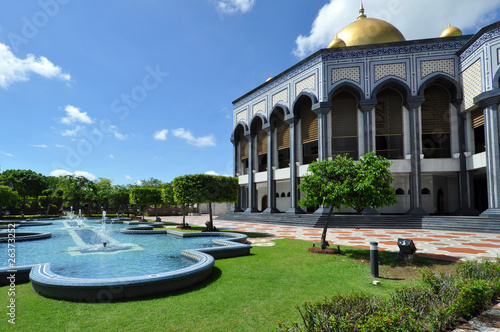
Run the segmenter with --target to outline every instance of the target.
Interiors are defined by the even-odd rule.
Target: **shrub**
[[[331,298],[315,303],[306,303],[303,309],[298,308],[303,320],[302,324],[295,323],[290,327],[280,324],[277,330],[284,331],[371,331],[445,331],[461,318],[470,318],[482,311],[500,294],[500,258],[495,261],[468,261],[458,265],[456,274],[434,274],[428,269],[421,269],[422,281],[418,283],[413,283],[401,288],[397,288],[390,298],[385,300],[364,294],[336,295]]]

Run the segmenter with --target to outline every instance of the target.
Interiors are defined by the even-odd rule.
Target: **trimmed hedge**
[[[315,303],[306,303],[303,308],[298,308],[304,322],[292,324],[289,328],[281,323],[278,327],[278,331],[350,331],[354,332],[363,331],[394,331],[409,332],[432,331],[445,331],[457,323],[460,318],[471,318],[483,311],[496,299],[500,296],[500,258],[495,261],[468,261],[457,265],[456,274],[435,274],[425,267],[422,271],[422,282],[396,289],[389,299],[383,299],[363,294],[337,295]]]

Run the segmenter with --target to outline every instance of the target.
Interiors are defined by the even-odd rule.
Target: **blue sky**
[[[82,174],[92,178],[100,177],[113,179],[115,184],[126,184],[152,177],[168,182],[178,175],[210,172],[224,175],[232,174],[232,145],[229,140],[232,129],[232,101],[261,84],[271,75],[276,75],[326,45],[342,27],[356,19],[359,6],[358,0],[186,0],[182,1],[142,0],[25,0],[0,2],[0,171],[11,169],[30,169],[43,174]],[[466,0],[447,0],[410,2],[401,0],[364,0],[367,16],[385,19],[399,28],[408,40],[436,37],[446,28],[449,21],[467,34],[475,33],[481,27],[499,20],[499,3],[495,0],[470,1]]]

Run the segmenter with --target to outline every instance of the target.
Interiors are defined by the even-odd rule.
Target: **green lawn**
[[[289,325],[300,318],[296,306],[308,301],[316,301],[333,294],[361,291],[376,295],[387,296],[404,281],[386,279],[378,286],[372,286],[369,265],[360,261],[369,258],[369,251],[343,247],[344,255],[329,255],[313,254],[306,252],[311,242],[284,239],[276,241],[276,247],[253,247],[251,256],[217,260],[213,274],[206,282],[188,289],[160,297],[128,302],[91,304],[59,301],[44,298],[34,293],[30,284],[18,285],[16,289],[16,327],[7,324],[6,307],[9,301],[7,287],[0,288],[0,304],[3,308],[0,323],[0,330],[13,329],[28,331],[144,331],[159,329],[169,331],[273,331],[279,320]],[[381,260],[392,261],[395,255],[381,252]]]

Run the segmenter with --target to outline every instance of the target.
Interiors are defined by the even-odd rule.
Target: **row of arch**
[[[237,157],[236,173],[243,174],[248,171],[249,154],[255,152],[252,170],[265,171],[267,166],[267,153],[270,147],[276,152],[271,164],[278,168],[285,168],[289,166],[290,158],[290,125],[300,123],[299,129],[295,134],[302,147],[297,153],[297,160],[302,164],[307,164],[315,160],[347,153],[356,160],[359,155],[373,150],[389,159],[404,159],[404,145],[403,106],[417,100],[421,107],[421,126],[420,135],[422,142],[422,152],[426,158],[451,158],[451,142],[450,103],[457,106],[461,103],[462,93],[458,82],[444,75],[436,75],[419,89],[419,97],[411,96],[409,87],[398,79],[388,79],[374,90],[372,99],[365,99],[360,88],[348,82],[339,85],[329,93],[329,103],[319,103],[315,95],[307,90],[302,92],[295,100],[290,111],[287,106],[278,103],[271,112],[269,118],[260,112],[255,115],[249,126],[242,119],[236,126],[232,135],[232,139]],[[374,128],[375,133],[367,132],[363,133],[360,126],[360,121],[365,121],[364,125]],[[328,142],[319,147],[323,130],[324,140],[328,137]],[[249,140],[252,140],[254,152],[249,150]],[[362,114],[374,110],[374,117]],[[371,142],[371,136],[375,136],[375,141]],[[322,149],[327,151],[320,156]]]
[[[387,88],[391,88],[399,92],[403,100],[403,104],[406,104],[412,96],[410,87],[403,80],[392,77],[383,81],[374,88],[370,98],[365,98],[364,93],[360,87],[346,80],[339,82],[328,94],[328,100],[332,100],[333,96],[342,91],[348,91],[354,95],[358,100],[360,104],[373,102],[380,91]],[[454,79],[447,75],[439,74],[434,75],[421,84],[417,96],[423,96],[425,91],[429,85],[435,84],[439,84],[448,89],[450,94],[452,103],[460,103],[462,99],[462,91],[459,83]],[[285,118],[293,117],[299,107],[304,101],[304,99],[309,99],[313,105],[319,102],[313,91],[306,89],[299,94],[293,103],[291,109],[288,106],[278,102],[273,108],[270,114],[270,119],[275,111],[281,109],[285,114]],[[269,122],[267,118],[263,113],[259,112],[252,118],[251,123],[258,118],[262,120],[264,127],[269,126]],[[247,135],[250,128],[246,120],[241,119],[233,131],[233,138],[237,128],[240,124]],[[496,75],[500,80],[500,70]],[[500,84],[499,82],[495,82],[495,86]]]

